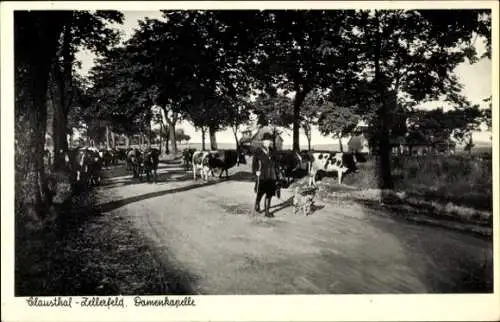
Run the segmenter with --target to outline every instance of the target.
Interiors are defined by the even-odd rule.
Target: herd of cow
[[[125,162],[127,170],[131,172],[133,178],[138,178],[141,182],[144,178],[149,182],[156,182],[158,178],[157,172],[158,168],[160,153],[159,149],[151,147],[144,149],[133,148],[99,149],[93,147],[73,148],[59,160],[53,162],[63,162],[65,168],[69,170],[74,183],[88,187],[99,185],[102,180],[101,169],[116,165],[120,161]],[[362,161],[362,156],[351,153],[320,151],[306,151],[296,152],[288,150],[274,152],[283,181],[289,184],[299,171],[306,172],[309,176],[309,185],[316,185],[316,177],[318,172],[336,172],[339,185],[346,173],[357,172],[357,162]],[[224,171],[228,179],[228,169],[247,163],[247,157],[251,156],[251,151],[247,149],[206,151],[208,150],[185,149],[182,156],[183,164],[186,171],[192,171],[194,181],[198,175],[204,180],[208,180],[210,176],[215,176],[214,170],[220,170],[219,177],[221,179]],[[50,160],[50,152],[46,150],[46,160]]]
[[[274,151],[281,176],[288,185],[294,177],[299,171],[304,170],[309,174],[309,185],[316,185],[316,179],[318,172],[335,172],[337,175],[338,183],[341,184],[343,177],[349,172],[358,172],[357,163],[366,160],[364,156],[357,153],[350,153],[323,151],[306,151],[296,152],[288,150]],[[219,178],[222,178],[223,171],[228,178],[228,169],[240,164],[246,164],[246,156],[251,155],[250,151],[241,149],[233,150],[202,151],[194,149],[186,149],[183,153],[183,163],[186,170],[192,169],[193,175],[193,180],[197,178],[198,172],[203,180],[208,180],[209,176],[214,176],[214,169],[220,169]]]
[[[155,148],[149,148],[142,150],[136,148],[124,149],[126,148],[104,149],[99,149],[92,147],[81,147],[68,150],[68,153],[60,153],[60,158],[53,160],[49,150],[45,150],[45,164],[50,169],[54,167],[59,169],[63,168],[67,170],[71,175],[72,182],[77,185],[84,186],[95,186],[100,184],[102,180],[102,169],[111,167],[121,161],[125,162],[128,170],[131,171],[134,178],[142,179],[145,174],[147,181],[152,180],[156,182],[157,178],[157,170],[159,161],[160,151]]]

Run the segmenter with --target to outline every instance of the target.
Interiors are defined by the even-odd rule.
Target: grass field
[[[405,192],[404,204],[412,207],[421,212],[433,212],[438,215],[452,215],[466,220],[491,222],[493,205],[492,192],[492,157],[483,157],[479,155],[470,155],[462,154],[453,156],[430,156],[393,158],[392,171],[394,183],[394,191]],[[366,191],[378,188],[378,178],[375,160],[371,160],[360,165],[360,172],[355,174],[347,175],[344,181],[345,184],[357,187]]]

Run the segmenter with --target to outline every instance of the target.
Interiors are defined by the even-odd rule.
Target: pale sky
[[[454,70],[464,87],[462,93],[474,104],[479,104],[483,107],[486,107],[482,100],[490,96],[492,87],[492,67],[491,60],[487,59],[483,59],[472,65],[467,62],[461,64]],[[127,40],[138,26],[138,21],[147,17],[161,19],[161,11],[123,11],[124,17],[124,21],[123,25],[115,25],[122,33],[123,40]],[[81,74],[86,75],[88,71],[93,65],[95,56],[91,53],[87,51],[80,51],[77,55],[77,59],[82,62]],[[183,128],[187,134],[191,135],[191,142],[196,143],[201,141],[201,133],[195,129],[189,122],[184,121],[177,125]],[[312,134],[312,144],[336,144],[338,141],[332,138],[322,136],[317,129],[313,129]],[[234,143],[234,137],[231,129],[217,133],[217,141],[221,143]],[[491,132],[476,132],[473,136],[474,141],[490,141]],[[422,108],[428,109],[446,105],[439,101],[423,104]],[[292,135],[291,131],[287,131],[283,133],[284,145],[292,144]],[[484,51],[484,47],[481,41],[476,41],[476,48],[480,54]],[[300,141],[301,145],[307,144],[307,139],[301,129]]]

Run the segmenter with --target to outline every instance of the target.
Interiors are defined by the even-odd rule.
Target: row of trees
[[[490,12],[477,10],[285,10],[278,11],[163,11],[163,19],[145,19],[129,40],[118,46],[118,34],[109,27],[109,23],[120,23],[124,17],[119,12],[17,12],[15,18],[16,42],[16,110],[19,128],[16,134],[20,155],[29,156],[20,167],[29,197],[24,203],[36,205],[42,201],[43,189],[38,180],[43,175],[42,155],[48,89],[53,87],[51,101],[54,105],[54,135],[57,145],[54,151],[66,150],[64,133],[72,106],[79,106],[82,112],[74,114],[88,124],[95,119],[106,120],[117,133],[135,133],[147,130],[153,120],[159,120],[171,144],[171,152],[176,153],[176,125],[181,120],[188,120],[202,132],[203,144],[208,133],[212,148],[217,148],[215,132],[231,127],[238,145],[237,133],[240,125],[248,121],[251,112],[257,115],[258,123],[290,126],[293,131],[293,150],[299,150],[299,129],[303,127],[310,144],[311,126],[316,123],[323,134],[340,136],[347,131],[362,117],[370,124],[379,149],[380,187],[392,188],[390,165],[390,137],[405,130],[404,114],[422,102],[443,98],[451,103],[459,114],[470,109],[472,105],[460,94],[461,86],[453,72],[454,68],[466,59],[473,63],[479,59],[473,44],[478,38],[486,42],[486,58],[491,54]],[[79,80],[74,74],[76,49],[81,45],[101,55],[87,80]],[[39,50],[24,50],[36,46]]]
[[[79,48],[83,47],[101,54],[119,41],[119,34],[107,25],[111,22],[121,23],[124,15],[115,11],[100,11],[96,12],[80,11],[14,11],[15,90],[16,88],[15,105],[16,129],[15,133],[16,147],[16,207],[24,215],[38,222],[45,212],[46,206],[50,201],[43,159],[43,154],[49,102],[52,108],[54,149],[57,161],[60,157],[60,152],[68,151],[66,137],[68,126],[68,115],[76,99],[80,97],[83,81],[74,75],[76,65],[75,54]]]

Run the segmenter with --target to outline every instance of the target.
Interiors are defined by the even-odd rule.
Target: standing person
[[[271,147],[273,138],[271,134],[267,133],[264,133],[262,139],[262,147],[258,147],[255,152],[252,165],[252,171],[256,178],[255,191],[257,195],[255,202],[255,210],[260,213],[260,202],[264,194],[266,195],[264,207],[266,217],[274,217],[269,211],[272,196],[276,194],[278,188],[277,185],[277,181],[279,177],[279,171],[273,149]]]

